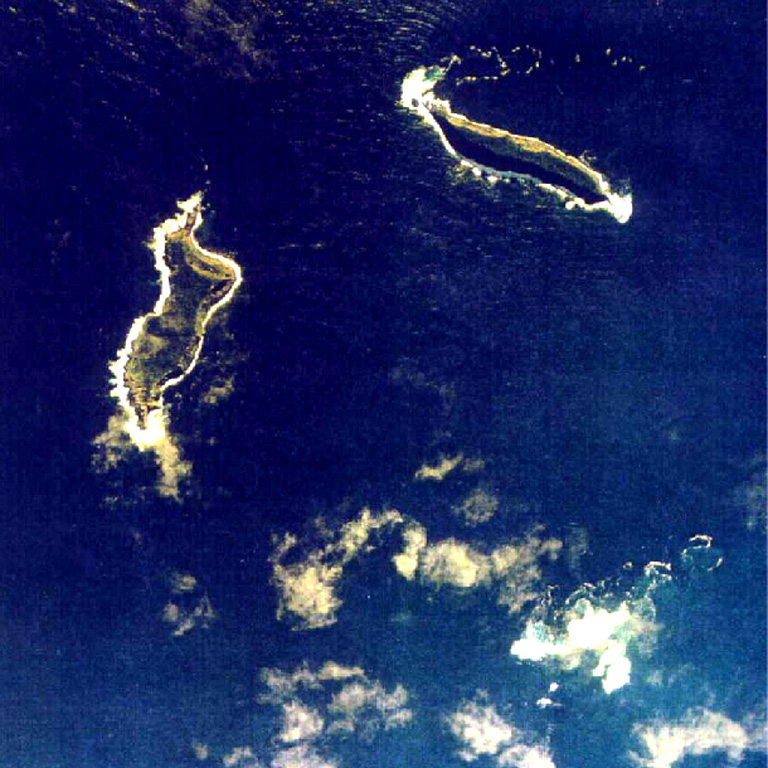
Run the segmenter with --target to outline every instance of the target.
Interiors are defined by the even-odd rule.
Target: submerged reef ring
[[[436,97],[433,89],[445,76],[449,69],[438,66],[416,68],[403,79],[401,94],[401,105],[417,114],[437,132],[446,151],[478,175],[484,174],[492,181],[523,176],[533,179],[541,187],[556,194],[565,201],[567,209],[577,207],[587,210],[606,210],[621,223],[626,223],[632,215],[632,198],[630,194],[621,195],[612,190],[606,178],[583,161],[536,137],[522,136],[482,123],[476,122],[463,115],[453,112],[449,101]]]
[[[142,449],[158,444],[166,435],[166,415],[164,411],[164,392],[184,380],[195,368],[202,349],[208,324],[217,312],[231,301],[243,280],[241,268],[234,259],[203,248],[196,239],[195,233],[202,223],[202,193],[198,192],[185,201],[178,202],[179,213],[154,229],[152,245],[156,269],[160,275],[160,294],[152,311],[135,319],[124,343],[110,369],[113,376],[111,395],[116,398],[125,414],[125,430],[135,445]]]

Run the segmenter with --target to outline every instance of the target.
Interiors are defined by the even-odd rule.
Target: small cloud
[[[224,757],[222,761],[225,768],[262,768],[262,764],[255,758],[251,747],[237,747],[229,754]]]
[[[382,727],[386,730],[407,724],[413,718],[413,713],[407,708],[408,698],[407,692],[400,684],[388,694],[379,681],[362,680],[346,684],[339,692],[334,695],[327,711],[340,718],[332,723],[329,732],[348,732],[359,731],[369,738],[371,733]]]
[[[299,701],[292,701],[283,705],[283,726],[278,738],[282,741],[288,743],[311,740],[318,737],[322,733],[324,726],[323,719],[317,711]]]
[[[197,579],[190,574],[176,572],[172,572],[169,580],[172,591],[176,594],[187,594],[193,592],[198,587]]]
[[[403,534],[403,548],[401,552],[395,555],[392,559],[398,573],[408,580],[412,580],[418,570],[420,553],[427,547],[427,534],[425,529],[418,523],[409,523]]]
[[[278,740],[288,743],[313,741],[322,735],[355,734],[370,739],[375,732],[404,726],[412,720],[413,713],[407,706],[409,697],[405,688],[400,685],[388,692],[378,680],[371,680],[362,668],[345,666],[329,660],[315,672],[305,663],[291,672],[270,668],[261,671],[261,680],[269,690],[258,698],[263,703],[281,707],[282,723]]]
[[[760,456],[751,461],[748,468],[751,473],[750,479],[737,487],[733,495],[735,506],[744,517],[747,529],[765,532],[768,527],[768,494],[766,488],[766,480],[768,476],[766,469],[766,456]]]
[[[317,679],[322,681],[339,680],[357,677],[365,677],[365,671],[359,666],[351,667],[345,666],[333,661],[327,661],[317,673]]]
[[[171,435],[163,427],[153,443],[139,449],[130,438],[127,428],[128,420],[121,412],[109,418],[107,429],[93,440],[93,445],[96,450],[91,466],[99,473],[105,473],[115,468],[118,464],[129,456],[135,456],[137,452],[149,452],[154,456],[159,472],[156,489],[161,496],[180,500],[182,482],[190,475],[192,464],[182,458],[181,451]]]
[[[765,745],[759,735],[751,732],[746,726],[732,720],[725,715],[702,708],[688,710],[681,720],[670,722],[658,720],[636,725],[633,730],[633,734],[640,744],[640,753],[632,752],[629,756],[634,763],[645,768],[669,768],[689,756],[700,756],[724,752],[730,764],[737,765],[748,750],[765,751]]]
[[[346,565],[360,554],[374,549],[368,542],[372,535],[381,530],[403,522],[403,517],[395,510],[387,510],[378,515],[364,508],[357,518],[346,523],[337,531],[327,530],[322,533],[326,543],[308,552],[302,559],[290,564],[285,563],[289,555],[294,553],[300,543],[294,535],[288,534],[276,543],[275,549],[270,560],[273,566],[272,583],[277,587],[279,595],[278,620],[288,615],[295,621],[295,629],[313,629],[330,626],[337,621],[337,612],[343,603],[337,594]]]
[[[452,734],[462,744],[456,755],[466,762],[473,762],[482,757],[493,757],[498,766],[508,766],[512,768],[556,768],[548,749],[542,744],[531,743],[530,738],[510,722],[502,717],[493,705],[487,703],[482,695],[475,700],[466,702],[445,719]]]
[[[210,756],[210,750],[207,744],[197,742],[193,742],[192,747],[193,753],[196,758],[201,761],[207,760]]]
[[[423,583],[436,587],[447,586],[461,591],[481,587],[495,587],[498,591],[497,603],[504,606],[512,613],[518,612],[529,602],[539,596],[542,577],[541,561],[556,560],[563,545],[558,539],[541,539],[538,527],[529,532],[525,538],[513,540],[486,553],[468,543],[455,538],[444,539],[433,544],[428,544],[426,530],[418,524],[411,524],[405,529],[403,550],[392,558],[396,568],[401,575],[410,580],[418,574]]]
[[[529,746],[524,744],[517,744],[506,749],[498,756],[497,763],[500,766],[512,768],[556,768],[555,764],[548,750],[544,747],[540,745]]]
[[[670,578],[668,565],[659,563],[651,563],[644,569],[645,586],[640,593],[627,593],[627,598],[610,608],[600,605],[596,597],[579,597],[555,618],[552,626],[541,620],[529,619],[522,637],[512,644],[510,652],[520,660],[538,662],[548,660],[553,661],[566,671],[588,665],[592,665],[592,675],[602,680],[602,686],[606,693],[610,693],[628,684],[631,678],[632,664],[630,657],[630,648],[648,654],[653,647],[659,627],[655,622],[655,607],[650,595],[658,585]]]
[[[471,492],[463,501],[452,508],[453,514],[463,520],[467,525],[476,526],[487,522],[493,518],[499,507],[500,503],[497,497],[483,488],[479,487]]]
[[[519,732],[499,715],[494,706],[490,705],[483,706],[477,702],[471,701],[466,703],[448,717],[447,722],[453,736],[463,744],[458,754],[464,761],[471,762],[485,755],[497,755],[502,748],[511,744],[519,737]]]
[[[271,762],[271,768],[338,768],[338,764],[324,758],[312,747],[306,744],[302,744],[283,750],[277,753]]]
[[[207,630],[218,617],[206,591],[201,588],[196,578],[192,575],[173,572],[169,578],[169,585],[172,597],[163,608],[162,620],[173,628],[173,637],[180,637],[199,626]]]
[[[415,473],[414,478],[417,480],[432,480],[440,483],[445,477],[459,466],[464,459],[463,454],[458,454],[452,457],[442,457],[436,465],[429,465],[425,464]]]

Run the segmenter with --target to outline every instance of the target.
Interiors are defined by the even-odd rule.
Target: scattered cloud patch
[[[306,663],[289,672],[276,668],[261,669],[261,679],[267,691],[259,697],[259,702],[280,708],[281,714],[281,726],[278,738],[283,743],[313,742],[325,736],[353,734],[369,740],[379,730],[389,730],[407,725],[413,719],[413,713],[408,707],[409,694],[403,686],[397,685],[389,692],[380,681],[370,678],[362,668],[345,666],[329,660],[314,672]]]
[[[223,758],[222,762],[225,768],[262,768],[262,765],[256,758],[251,747],[237,747],[230,753]]]
[[[289,556],[296,554],[299,542],[295,536],[288,534],[277,540],[270,560],[273,567],[272,582],[279,592],[278,619],[288,617],[293,621],[295,629],[313,629],[333,625],[337,620],[337,612],[343,603],[337,594],[346,565],[360,554],[370,551],[374,546],[368,542],[374,534],[403,522],[403,517],[395,510],[387,510],[377,515],[368,509],[363,509],[357,518],[345,523],[338,531],[328,530],[321,531],[323,541],[320,546],[307,552],[297,560],[289,563]]]
[[[324,725],[324,720],[316,710],[298,701],[289,701],[283,705],[283,726],[278,737],[280,741],[288,743],[311,740],[318,737],[323,731]]]
[[[461,591],[482,587],[493,587],[498,590],[497,603],[507,608],[511,614],[518,612],[528,603],[540,596],[540,584],[543,578],[541,562],[558,559],[563,544],[558,539],[541,537],[541,529],[535,528],[525,536],[486,552],[453,537],[429,544],[424,527],[413,523],[405,529],[403,550],[392,558],[396,568],[401,575],[410,580],[418,576],[422,582],[434,587],[447,586]]]
[[[155,487],[158,495],[180,501],[182,482],[189,477],[192,469],[191,463],[183,459],[180,448],[162,424],[157,439],[153,444],[138,449],[130,437],[126,427],[128,420],[121,412],[110,417],[106,430],[93,440],[95,451],[92,466],[97,473],[104,474],[114,469],[125,459],[130,456],[135,456],[137,452],[151,451],[158,468],[158,479]]]
[[[346,684],[333,698],[328,707],[328,712],[338,717],[329,728],[329,732],[349,732],[360,731],[368,737],[379,728],[388,730],[406,725],[413,719],[413,712],[407,707],[408,694],[403,686],[397,685],[389,694],[378,681],[370,681],[365,679]]]
[[[271,768],[337,768],[338,764],[322,757],[312,746],[305,744],[298,745],[281,751],[277,753],[271,762]]]
[[[452,508],[453,514],[468,525],[475,526],[488,522],[495,516],[500,504],[499,499],[493,494],[479,486],[471,492],[458,504]]]
[[[535,743],[523,732],[499,714],[494,705],[488,703],[482,694],[475,700],[465,702],[445,719],[452,735],[461,744],[456,755],[466,762],[476,762],[480,757],[494,758],[497,765],[515,768],[556,768],[546,745]]]
[[[689,710],[681,720],[670,722],[658,720],[636,725],[632,733],[640,745],[639,752],[630,752],[630,758],[635,764],[644,768],[670,768],[689,756],[702,756],[723,752],[731,765],[738,765],[748,750],[765,751],[764,735],[753,730],[750,724],[741,724],[720,713],[703,708]],[[760,728],[764,731],[765,725],[763,721]]]
[[[647,654],[652,650],[659,628],[655,621],[656,611],[651,595],[657,586],[670,578],[668,564],[652,563],[646,567],[641,588],[617,603],[600,605],[600,599],[594,595],[586,595],[582,588],[566,601],[566,607],[556,613],[552,622],[548,623],[541,619],[530,619],[521,638],[512,644],[510,652],[520,660],[537,662],[552,661],[566,671],[587,666],[592,668],[592,676],[601,679],[604,691],[609,694],[631,682],[631,651]]]
[[[457,754],[466,762],[472,762],[485,755],[497,755],[503,747],[510,745],[518,736],[518,731],[498,714],[494,706],[490,705],[483,706],[474,700],[466,703],[448,717],[447,721],[452,734],[463,745]]]
[[[447,457],[443,456],[436,464],[432,465],[425,464],[415,473],[414,478],[417,480],[431,480],[436,482],[440,482],[459,466],[464,459],[463,454],[458,454],[452,457]]]
[[[393,562],[399,574],[408,580],[412,580],[416,574],[419,567],[419,561],[420,553],[427,547],[427,533],[423,526],[417,523],[409,523],[403,533],[403,549],[393,557]]]
[[[759,456],[750,462],[747,468],[751,475],[750,479],[738,486],[734,491],[733,498],[736,508],[744,517],[745,523],[748,530],[757,530],[765,533],[768,528],[768,504],[766,456]]]
[[[419,481],[426,481],[441,482],[450,474],[456,470],[460,469],[463,473],[473,474],[482,471],[485,467],[485,460],[478,458],[465,458],[464,454],[459,453],[452,456],[441,455],[437,462],[433,464],[424,464],[414,473],[414,480]]]
[[[171,598],[164,606],[161,619],[170,626],[174,637],[181,637],[197,627],[208,628],[216,620],[217,616],[207,592],[201,587],[195,577],[189,574],[174,572],[169,579]]]

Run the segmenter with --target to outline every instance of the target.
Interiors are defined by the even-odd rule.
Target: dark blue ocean
[[[466,764],[548,767],[764,765],[766,654],[766,254],[765,7],[757,2],[466,2],[187,0],[41,0],[6,4],[0,11],[2,293],[0,435],[0,766],[9,768],[231,766],[447,768]],[[151,309],[159,289],[148,244],[153,229],[197,189],[206,193],[201,243],[236,257],[246,281],[225,316],[209,333],[200,368],[168,397],[174,435],[192,469],[178,501],[158,495],[153,455],[132,451],[106,473],[95,469],[93,442],[115,412],[107,370],[135,317]],[[303,541],[319,517],[334,531],[363,509],[396,509],[429,530],[429,541],[466,539],[485,553],[539,525],[571,551],[543,575],[545,599],[512,616],[488,592],[434,587],[401,578],[391,566],[397,536],[345,563],[337,622],[298,632],[279,614],[273,562],[276,543],[289,532]],[[456,55],[476,67],[471,46],[508,56],[517,45],[542,52],[538,71],[452,87],[454,107],[482,121],[589,156],[600,170],[633,195],[634,216],[624,225],[603,212],[573,210],[531,181],[492,185],[459,168],[431,129],[398,104],[404,75]],[[598,585],[604,606],[618,606],[650,561],[668,562],[673,577],[652,593],[658,627],[653,648],[634,657],[632,683],[607,695],[584,664],[572,669],[520,662],[508,653],[533,611],[563,604],[583,584]],[[288,739],[276,704],[265,703],[261,669],[318,668],[327,660],[361,667],[387,691],[407,689],[410,722]],[[705,709],[751,734],[741,753],[690,741],[688,752],[652,763],[637,740],[641,724],[685,724]],[[450,718],[472,700],[547,749],[552,762],[513,762],[507,741],[461,744]],[[173,574],[193,574],[215,609],[217,620],[175,637],[163,617]],[[418,468],[455,455],[482,460],[482,476],[458,472],[439,483],[413,481]],[[499,502],[493,520],[473,529],[450,512],[479,486]],[[711,537],[713,558],[695,566],[683,552],[696,534]],[[233,381],[231,395],[212,406],[204,397],[215,377]],[[342,705],[316,702],[328,726]],[[553,706],[536,704],[556,679]]]

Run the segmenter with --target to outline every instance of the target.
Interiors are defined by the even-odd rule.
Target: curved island
[[[202,197],[200,193],[179,204],[180,214],[155,228],[153,243],[156,268],[161,276],[161,294],[152,312],[137,318],[132,325],[124,347],[111,367],[114,377],[113,395],[117,397],[127,416],[125,428],[135,444],[141,447],[153,445],[165,435],[164,393],[185,379],[193,370],[201,353],[207,326],[215,314],[232,299],[242,281],[242,271],[235,260],[203,248],[196,239],[195,232],[202,223]]]

